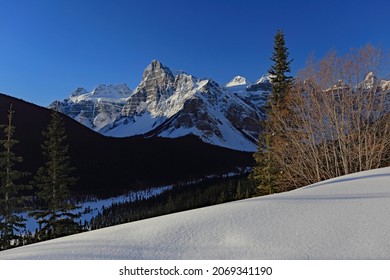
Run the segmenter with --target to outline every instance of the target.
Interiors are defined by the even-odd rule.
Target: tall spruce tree
[[[17,211],[20,210],[26,197],[21,195],[21,191],[28,189],[30,187],[16,182],[23,177],[28,175],[28,173],[16,170],[15,165],[22,162],[23,158],[14,154],[13,148],[19,141],[14,138],[14,134],[15,128],[12,123],[14,114],[11,103],[8,113],[8,125],[1,125],[4,129],[4,139],[0,140],[0,143],[4,150],[0,154],[0,178],[1,182],[0,189],[0,249],[7,249],[14,245],[20,237],[18,234],[22,229],[26,227],[25,222],[26,221],[22,216],[17,214]]]
[[[290,65],[292,61],[288,59],[289,54],[286,46],[283,32],[279,29],[274,38],[274,50],[271,59],[274,62],[269,71],[272,86],[272,90],[266,106],[266,119],[261,122],[261,133],[259,137],[258,148],[254,155],[255,165],[249,178],[254,181],[261,194],[271,194],[279,190],[279,182],[283,180],[282,173],[274,156],[274,144],[283,142],[283,137],[277,129],[275,125],[274,116],[282,114],[283,115],[288,114],[287,110],[283,105],[286,97],[293,83],[293,78],[287,75],[291,70]]]
[[[288,48],[286,47],[284,35],[283,31],[278,30],[274,38],[274,51],[272,55],[271,60],[274,62],[269,71],[272,87],[272,92],[270,96],[270,103],[269,105],[273,106],[281,104],[292,84],[293,80],[292,76],[287,76],[291,71],[290,63],[293,61],[288,58],[289,55]]]
[[[40,226],[40,238],[54,238],[70,234],[75,233],[79,230],[79,226],[74,220],[79,216],[74,210],[78,208],[70,199],[70,194],[69,187],[77,181],[70,173],[75,169],[70,166],[70,159],[68,153],[68,147],[65,143],[66,137],[64,125],[58,112],[53,110],[51,116],[51,121],[47,128],[43,133],[45,139],[41,147],[44,155],[47,160],[45,164],[39,168],[35,178],[35,183],[39,190],[37,193],[38,200],[41,207],[37,210],[30,213],[38,222]]]

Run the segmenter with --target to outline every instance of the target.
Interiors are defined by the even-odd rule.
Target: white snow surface
[[[0,259],[390,259],[390,167],[348,175],[329,180],[288,192],[244,200],[167,215],[70,236],[0,252]]]

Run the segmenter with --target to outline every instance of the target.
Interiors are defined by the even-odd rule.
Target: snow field
[[[348,175],[322,182],[289,192],[249,199],[177,213],[107,228],[34,244],[6,251],[0,252],[0,259],[300,259],[390,259],[390,167]]]

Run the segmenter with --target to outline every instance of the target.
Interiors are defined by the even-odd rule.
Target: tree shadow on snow
[[[264,200],[283,201],[296,201],[300,200],[305,201],[314,201],[319,200],[317,201],[326,200],[358,200],[375,199],[390,198],[390,192],[388,193],[378,193],[356,194],[344,194],[336,195],[338,194],[330,195],[308,195],[286,196],[275,196],[263,197]]]
[[[381,177],[390,177],[390,173],[386,173],[384,174],[374,174],[361,176],[357,177],[349,178],[329,179],[332,181],[326,181],[317,183],[313,185],[304,187],[301,189],[306,189],[313,188],[325,185],[331,185],[336,183],[347,182],[358,180],[369,179]]]

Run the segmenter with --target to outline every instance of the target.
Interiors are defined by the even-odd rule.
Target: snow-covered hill
[[[106,94],[107,90],[97,96],[95,91],[89,93],[83,89],[78,89],[67,99],[61,102],[56,101],[49,107],[54,107],[89,127],[107,136],[122,137],[137,135],[168,137],[174,138],[190,134],[197,135],[205,142],[238,150],[255,151],[257,146],[256,144],[260,130],[259,123],[264,116],[262,110],[270,90],[269,78],[265,76],[254,84],[247,81],[245,77],[237,76],[225,86],[221,86],[211,79],[199,79],[183,72],[175,73],[158,61],[154,61],[145,69],[141,82],[132,93],[128,88],[122,89],[126,85],[111,86],[111,93],[121,91],[121,94]]]
[[[149,219],[48,241],[6,251],[0,252],[0,259],[390,259],[390,167],[348,175],[322,182],[289,192],[228,203]]]

